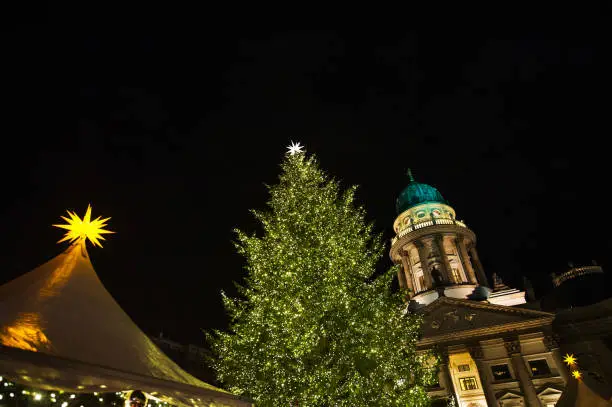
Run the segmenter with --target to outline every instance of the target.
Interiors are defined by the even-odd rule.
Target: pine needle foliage
[[[434,382],[436,359],[431,353],[416,353],[416,343],[421,322],[418,316],[407,312],[401,293],[392,293],[391,282],[398,269],[394,267],[382,275],[375,276],[376,265],[383,255],[384,247],[381,237],[373,234],[373,226],[365,221],[365,209],[355,204],[355,186],[342,191],[339,183],[321,170],[316,157],[298,153],[284,157],[279,183],[268,187],[270,195],[267,210],[253,212],[262,227],[263,233],[249,235],[237,229],[237,251],[246,258],[247,278],[238,298],[222,297],[230,320],[230,332],[217,331],[210,339],[216,357],[213,364],[219,379],[230,391],[251,398],[257,406],[343,407],[378,406],[425,406],[430,404],[424,388]]]

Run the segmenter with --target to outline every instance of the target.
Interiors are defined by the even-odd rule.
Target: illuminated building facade
[[[570,351],[578,354],[587,346],[601,363],[590,368],[599,378],[600,389],[612,388],[612,371],[600,360],[606,360],[612,367],[612,354],[610,350],[612,331],[612,299],[583,314],[584,326],[579,336],[570,330],[577,322],[572,313],[564,320],[559,316],[568,314],[562,307],[554,306],[544,311],[538,302],[527,303],[526,292],[508,287],[494,274],[492,287],[488,281],[476,249],[476,235],[464,222],[457,219],[455,211],[435,187],[415,181],[409,170],[409,185],[400,193],[396,203],[397,217],[394,223],[395,236],[391,243],[390,256],[393,262],[401,266],[398,276],[400,287],[408,291],[408,309],[424,316],[422,335],[418,345],[421,350],[436,349],[442,357],[438,385],[430,390],[430,396],[440,405],[446,405],[448,397],[453,396],[460,407],[523,406],[552,407],[560,397],[568,380],[568,372],[563,363],[562,352]],[[582,269],[567,272],[576,277],[590,274]],[[552,276],[559,284],[574,277]]]

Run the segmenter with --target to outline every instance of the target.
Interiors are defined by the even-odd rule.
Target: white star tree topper
[[[82,242],[84,243],[88,238],[95,246],[102,247],[100,240],[105,240],[102,234],[115,233],[103,228],[107,226],[107,222],[110,218],[101,219],[101,217],[97,217],[95,220],[91,221],[91,206],[89,204],[85,215],[82,219],[73,212],[67,211],[70,218],[62,216],[60,217],[68,224],[56,224],[52,226],[68,230],[65,235],[58,243],[69,241],[72,243],[76,241]]]
[[[294,143],[296,142],[291,141],[291,145],[287,147],[288,150],[288,154],[293,155],[297,153],[303,153],[304,151],[304,146],[301,145],[300,142]]]

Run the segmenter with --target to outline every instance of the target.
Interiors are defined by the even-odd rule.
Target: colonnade
[[[409,242],[400,253],[402,269],[398,275],[400,286],[410,291],[410,297],[421,292],[434,288],[436,284],[432,271],[434,266],[440,274],[441,284],[445,285],[462,284],[476,284],[489,286],[474,244],[461,235],[453,234],[443,234],[439,233],[422,237]],[[465,276],[467,280],[454,274],[445,248],[445,244],[453,247]],[[410,258],[411,249],[416,249],[418,254],[419,262],[413,264]],[[422,270],[422,280],[417,281],[417,273]]]
[[[514,379],[518,381],[519,388],[526,405],[532,407],[539,407],[543,405],[526,364],[521,351],[520,341],[516,338],[505,338],[504,342],[508,363],[512,365],[512,369],[514,373]],[[497,406],[498,402],[494,388],[495,379],[490,370],[489,363],[484,358],[483,352],[478,344],[472,343],[466,349],[475,363],[487,404],[491,406]],[[453,394],[458,395],[460,389],[454,387],[449,360],[449,351],[444,347],[439,350],[442,358],[439,368],[439,387],[446,390],[447,394]],[[551,354],[558,372],[564,383],[568,382],[568,375],[560,354],[559,345],[547,335],[544,339],[547,349]]]

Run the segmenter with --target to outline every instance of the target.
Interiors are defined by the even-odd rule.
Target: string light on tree
[[[307,157],[299,143],[292,143],[281,165],[282,170],[278,184],[269,187],[268,209],[254,212],[264,232],[259,236],[237,231],[237,250],[246,258],[247,286],[240,288],[241,298],[223,298],[231,322],[230,333],[218,332],[209,338],[217,357],[212,361],[220,379],[233,392],[253,399],[257,406],[342,406],[361,407],[377,405],[392,406],[429,406],[426,387],[434,383],[436,358],[429,354],[416,354],[416,343],[419,336],[420,318],[411,313],[405,313],[405,305],[400,294],[391,292],[391,283],[398,270],[394,267],[376,278],[376,266],[383,254],[384,244],[367,221],[364,208],[355,204],[355,186],[343,191],[340,184],[321,170],[315,156]]]

